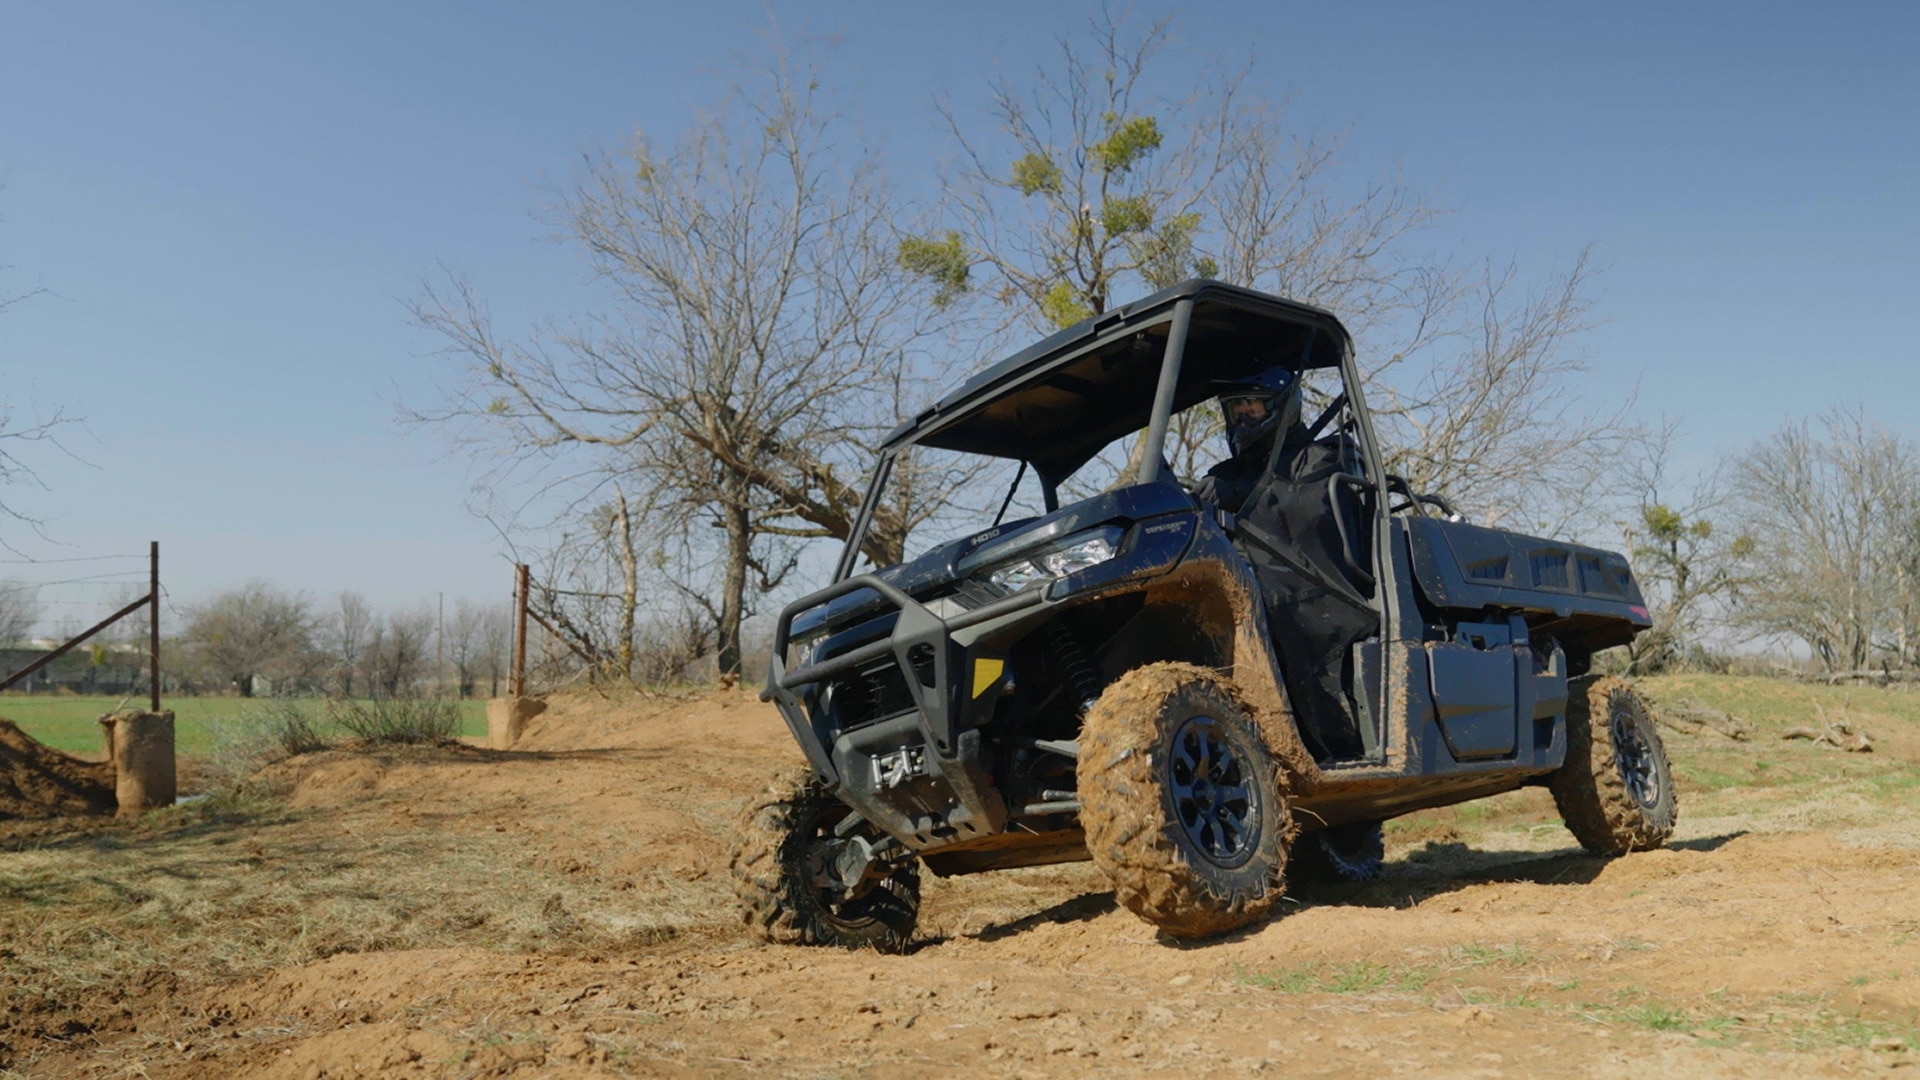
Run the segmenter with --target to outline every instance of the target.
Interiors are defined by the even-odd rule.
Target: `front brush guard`
[[[781,612],[776,626],[766,690],[760,696],[775,703],[816,771],[831,784],[839,780],[830,752],[832,733],[818,730],[807,715],[798,691],[808,685],[855,670],[890,655],[903,675],[931,747],[943,758],[954,760],[959,743],[955,723],[959,710],[953,673],[958,660],[949,634],[1042,603],[1045,590],[1031,589],[944,620],[897,587],[871,574],[851,577],[793,602]],[[899,612],[887,638],[865,644],[833,657],[788,671],[784,670],[792,623],[796,616],[862,590],[871,591]]]

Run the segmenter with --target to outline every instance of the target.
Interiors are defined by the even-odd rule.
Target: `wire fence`
[[[522,579],[526,568],[515,566],[514,602],[505,606],[432,603],[382,612],[351,594],[342,594],[339,609],[281,589],[274,592],[298,603],[308,624],[304,637],[284,654],[255,657],[249,674],[208,653],[204,642],[188,637],[207,600],[183,610],[157,576],[157,546],[144,553],[105,554],[49,559],[0,558],[0,690],[15,694],[145,695],[159,681],[168,694],[387,696],[439,695],[524,696],[533,685],[547,690],[594,676],[597,640],[567,633],[567,620],[524,609],[531,581]],[[552,594],[583,600],[613,599],[602,594],[563,589]]]
[[[0,689],[29,692],[130,693],[147,689],[157,710],[159,694],[159,635],[154,623],[165,595],[158,582],[158,542],[141,553],[93,555],[46,559],[0,559]]]

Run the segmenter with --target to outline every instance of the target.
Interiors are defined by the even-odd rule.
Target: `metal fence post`
[[[159,543],[155,540],[150,542],[150,563],[149,628],[150,700],[151,712],[159,713],[161,702],[159,574]]]
[[[510,674],[510,697],[517,699],[524,697],[526,690],[525,674],[528,613],[529,567],[525,564],[518,564],[516,568],[515,589],[515,628],[512,666]]]

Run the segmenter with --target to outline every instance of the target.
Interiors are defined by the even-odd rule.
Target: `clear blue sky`
[[[16,407],[63,407],[88,419],[71,443],[84,464],[33,454],[51,491],[10,490],[4,497],[45,518],[51,545],[13,528],[7,538],[36,555],[118,553],[163,540],[173,595],[185,600],[256,575],[324,595],[351,586],[384,604],[504,593],[508,574],[497,538],[465,509],[472,468],[433,435],[397,425],[394,402],[431,400],[435,342],[410,325],[402,305],[441,264],[469,275],[509,318],[578,310],[582,269],[532,217],[545,187],[570,177],[581,151],[616,145],[637,128],[667,134],[768,24],[842,36],[836,78],[908,184],[924,184],[942,151],[929,125],[931,95],[947,89],[967,108],[996,67],[1022,71],[1092,9],[1080,3],[391,4],[0,4],[0,263],[11,264],[0,291],[48,290],[0,318],[0,369]],[[1909,435],[1920,435],[1913,327],[1920,281],[1920,5],[1261,3],[1184,5],[1179,44],[1197,56],[1258,57],[1257,78],[1311,127],[1347,128],[1361,169],[1396,166],[1458,207],[1444,238],[1461,249],[1543,267],[1592,242],[1605,270],[1588,354],[1605,380],[1640,384],[1643,409],[1684,417],[1690,464],[1796,416],[1855,401]]]

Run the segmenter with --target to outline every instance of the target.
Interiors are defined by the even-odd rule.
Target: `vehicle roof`
[[[1336,365],[1350,343],[1346,330],[1332,314],[1312,306],[1202,277],[1186,281],[1074,324],[981,371],[890,434],[883,447],[891,452],[912,444],[1029,461],[1049,484],[1065,478],[1114,440],[1147,425],[1173,309],[1178,301],[1191,298],[1195,305],[1173,409],[1176,413],[1216,394],[1215,381],[1238,378],[1281,363],[1301,369]]]

